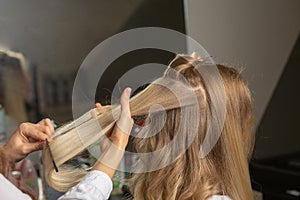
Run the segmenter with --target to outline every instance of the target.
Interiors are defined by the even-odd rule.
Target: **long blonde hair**
[[[185,152],[180,154],[170,165],[157,170],[134,174],[130,186],[133,196],[137,199],[207,199],[216,194],[225,194],[234,199],[252,199],[252,193],[247,160],[252,152],[253,142],[253,135],[251,129],[251,124],[253,117],[250,92],[245,82],[236,70],[222,65],[216,65],[223,79],[226,93],[226,120],[219,139],[208,155],[201,159],[199,153],[209,125],[211,109],[211,99],[200,73],[195,69],[194,64],[199,62],[198,58],[180,55],[176,57],[171,63],[163,78],[177,79],[181,80],[180,76],[174,76],[170,73],[173,69],[178,72],[188,81],[188,85],[192,86],[196,94],[200,111],[200,117],[197,121],[197,135],[187,148]],[[115,125],[114,115],[119,112],[119,106],[90,120],[88,113],[76,120],[78,125],[77,130],[75,121],[56,131],[64,134],[49,144],[55,162],[59,168],[59,172],[55,173],[49,151],[46,147],[43,152],[45,167],[45,176],[50,186],[60,191],[65,191],[80,181],[87,172],[81,169],[67,169],[60,166],[83,150],[89,145],[94,143],[104,134],[108,134]],[[171,141],[179,133],[182,137],[185,147],[188,130],[195,126],[191,109],[190,94],[183,83],[180,97],[176,96],[167,88],[155,81],[140,93],[131,99],[130,103],[132,116],[148,115],[151,105],[160,104],[166,112],[165,125],[154,136],[146,138],[134,138],[135,150],[141,153],[154,151],[163,147]],[[159,111],[151,114],[148,129],[142,130],[139,134],[144,135],[146,130],[156,129],[157,123],[161,123]],[[185,126],[183,130],[179,129],[178,124],[180,120],[184,121]],[[99,134],[95,121],[99,123],[103,129]],[[78,135],[78,128],[86,133],[84,137]],[[168,153],[161,160],[168,159]],[[147,160],[151,164],[157,160]],[[175,152],[169,152],[170,156]]]
[[[198,136],[191,144],[184,154],[167,167],[151,172],[134,174],[130,186],[133,196],[137,199],[146,199],[150,200],[161,199],[168,199],[172,200],[179,199],[208,199],[213,195],[220,194],[224,194],[228,196],[232,199],[253,199],[247,160],[250,156],[253,148],[254,135],[251,130],[253,118],[251,96],[248,88],[244,80],[236,70],[222,65],[216,65],[223,79],[227,96],[226,117],[224,127],[219,140],[209,154],[203,158],[200,158],[199,151],[209,124],[210,102],[208,92],[204,95],[209,98],[199,98],[200,114],[200,118]],[[172,110],[167,111],[167,121],[165,126],[156,136],[149,138],[142,138],[136,137],[134,141],[136,152],[148,152],[164,146],[171,141],[175,133],[179,134],[176,129],[178,126],[180,113],[183,109],[177,108]],[[171,67],[175,69],[180,73],[184,75],[194,87],[202,87],[206,91],[206,86],[202,79],[200,74],[195,70],[194,65],[195,59],[187,56],[183,58],[179,56],[171,63]],[[156,121],[160,121],[160,115],[156,115]],[[156,127],[155,122],[150,125]],[[170,156],[166,153],[165,157]],[[148,160],[149,164],[153,161]]]

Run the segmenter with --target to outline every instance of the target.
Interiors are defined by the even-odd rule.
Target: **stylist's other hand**
[[[22,123],[15,132],[9,139],[5,145],[3,147],[3,151],[4,149],[6,155],[10,162],[16,162],[21,160],[26,157],[29,153],[42,149],[43,144],[47,138],[53,135],[54,133],[54,129],[49,119],[44,119],[39,122],[40,123],[35,124],[31,123]]]
[[[121,104],[121,109],[120,116],[112,132],[109,137],[110,141],[117,147],[122,150],[125,150],[126,146],[127,146],[130,133],[134,123],[132,118],[131,117],[130,107],[129,103],[131,91],[131,88],[126,88],[123,92],[121,96],[120,102]],[[96,105],[95,105],[98,110],[100,114],[104,112],[105,112],[106,108],[102,106],[101,105],[100,103],[96,103]]]
[[[121,104],[121,110],[119,118],[116,124],[108,138],[104,139],[101,144],[101,147],[105,148],[104,152],[100,157],[98,161],[94,165],[92,169],[101,171],[107,174],[111,178],[113,177],[116,170],[124,154],[128,141],[131,130],[133,126],[133,120],[131,117],[129,101],[130,98],[131,88],[126,88],[122,93],[120,102]],[[97,103],[96,106],[100,114],[104,112],[101,104]],[[103,144],[103,142],[106,143],[107,144]]]

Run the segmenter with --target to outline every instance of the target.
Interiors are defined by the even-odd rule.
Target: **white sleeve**
[[[31,198],[26,194],[25,194],[14,185],[1,174],[0,175],[0,199],[11,200],[31,200]]]
[[[112,187],[112,182],[109,176],[105,173],[97,170],[92,170],[94,171],[91,171],[82,179],[80,183],[79,183],[73,187],[66,193],[57,200],[72,200],[76,199],[93,200],[104,200],[108,199],[112,190],[113,186]]]

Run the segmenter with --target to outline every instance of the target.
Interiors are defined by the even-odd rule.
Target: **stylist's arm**
[[[108,199],[113,188],[112,183],[112,178],[124,154],[128,141],[129,135],[133,125],[133,120],[130,112],[129,101],[131,90],[130,88],[126,88],[121,96],[121,111],[120,116],[111,134],[102,142],[106,143],[101,147],[105,146],[100,157],[93,167],[91,171],[81,180],[81,182],[69,190],[66,194],[59,198],[59,200],[75,199],[102,200]],[[99,104],[96,104],[96,107],[101,114],[106,109]]]

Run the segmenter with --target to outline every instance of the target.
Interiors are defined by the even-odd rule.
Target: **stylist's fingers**
[[[45,140],[47,139],[49,135],[48,136],[47,131],[49,134],[50,129],[48,127],[40,125],[40,124],[22,123],[19,127],[19,131],[21,134],[22,135],[28,139],[31,138],[37,140]]]
[[[96,118],[97,115],[100,114],[104,113],[102,105],[100,103],[96,103],[95,106],[95,107],[96,108],[92,109],[91,114],[93,118]]]
[[[55,133],[54,127],[50,119],[46,118],[45,121],[46,126],[50,128],[51,136]]]
[[[133,124],[133,120],[131,117],[130,107],[129,100],[130,100],[131,88],[126,88],[123,92],[121,96],[121,101],[120,99],[121,107],[121,111],[119,120],[117,122],[118,127],[125,133],[129,134],[132,128]]]
[[[24,153],[27,154],[28,154],[34,151],[41,150],[43,149],[43,142],[35,142],[31,143],[28,143],[24,144]]]
[[[96,103],[95,106],[95,110],[96,108],[100,115],[101,114],[102,114],[110,110],[111,108],[111,106],[110,105],[106,105],[104,106],[99,103]]]
[[[95,106],[95,108],[99,110],[100,113],[103,109],[102,105],[100,104],[102,103],[96,103]]]
[[[41,120],[38,124],[42,126],[42,127],[45,126],[45,130],[47,135],[50,136],[52,136],[53,135],[55,131],[50,119],[48,118]]]
[[[95,106],[95,108],[91,110],[91,114],[93,118],[96,118],[98,114],[102,114],[108,110],[108,106],[103,106],[99,103],[96,103]]]

